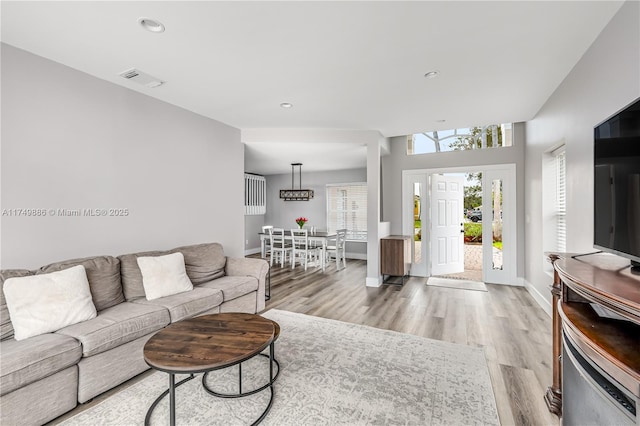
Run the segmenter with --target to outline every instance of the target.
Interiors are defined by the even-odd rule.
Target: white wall
[[[262,231],[262,226],[266,225],[264,218],[265,218],[265,215],[245,215],[244,220],[245,228],[245,244],[244,246],[245,250],[245,254],[251,254],[259,252],[260,246],[260,239],[258,233]]]
[[[315,226],[319,229],[326,229],[327,222],[326,213],[326,184],[341,183],[366,182],[366,169],[353,169],[349,170],[339,170],[327,172],[302,172],[302,189],[314,189],[314,198],[307,201],[284,201],[278,197],[280,189],[291,189],[291,174],[283,174],[266,176],[267,184],[267,213],[265,217],[265,224],[272,225],[277,227],[292,228],[296,226],[294,219],[303,215],[309,219],[308,226]],[[295,181],[295,186],[298,187],[298,176],[296,170]]]
[[[564,142],[566,146],[567,195],[567,251],[572,252],[587,252],[593,250],[593,131],[595,125],[640,96],[640,3],[636,1],[627,1],[591,46],[571,72],[544,105],[533,120],[526,123],[526,173],[525,177],[526,211],[526,259],[525,276],[529,290],[546,309],[550,310],[551,297],[547,288],[553,279],[544,272],[544,251],[554,248],[543,242],[542,231],[551,224],[543,219],[543,192],[550,190],[543,185],[542,163],[545,151]]]
[[[166,249],[185,244],[217,241],[223,244],[228,255],[243,256],[243,152],[239,130],[9,46],[2,43],[2,84],[1,209],[35,208],[44,209],[124,208],[130,212],[126,217],[21,217],[2,215],[1,222],[2,268],[35,268],[46,263],[70,258],[104,254],[116,255],[139,250]]]
[[[366,169],[350,169],[327,172],[303,172],[302,179],[303,189],[314,189],[314,198],[308,201],[284,201],[278,197],[280,189],[289,189],[291,185],[291,174],[270,175],[266,176],[267,186],[267,214],[263,216],[245,216],[246,239],[250,242],[245,249],[254,250],[259,247],[259,239],[257,235],[263,225],[271,225],[287,229],[296,228],[295,218],[302,216],[309,218],[308,226],[316,226],[320,231],[327,228],[326,207],[326,184],[341,183],[366,182],[367,178]],[[362,243],[347,243],[348,254],[355,255],[360,254],[363,259],[366,254],[366,245]],[[296,171],[295,185],[298,186],[298,176]],[[259,217],[264,219],[254,219]]]
[[[370,140],[367,144],[367,179],[368,183],[367,194],[367,271],[366,286],[378,287],[382,285],[383,279],[380,266],[380,245],[381,199],[381,162],[382,146],[390,143],[388,139],[381,136],[378,138]]]
[[[407,155],[407,137],[401,137],[391,138],[391,155],[382,157],[382,166],[383,188],[382,192],[383,206],[382,221],[391,222],[391,234],[402,234],[402,170],[438,169],[460,167],[472,167],[497,164],[516,164],[516,187],[517,271],[517,277],[524,278],[524,196],[523,192],[524,170],[524,125],[520,123],[514,123],[513,130],[513,147],[491,149],[433,153],[429,154]]]

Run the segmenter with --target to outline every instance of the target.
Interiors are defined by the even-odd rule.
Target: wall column
[[[366,286],[379,287],[382,283],[382,276],[380,275],[379,242],[380,200],[380,155],[381,153],[380,142],[377,138],[367,142],[367,238],[367,269]]]

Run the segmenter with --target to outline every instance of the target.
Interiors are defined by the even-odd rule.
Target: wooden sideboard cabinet
[[[629,260],[616,256],[604,254],[594,254],[572,257],[576,254],[551,253],[547,255],[554,268],[554,281],[551,290],[553,297],[553,383],[548,389],[545,396],[549,411],[563,417],[563,424],[578,424],[586,418],[593,422],[640,425],[638,414],[640,397],[640,277],[630,271]]]
[[[397,235],[391,235],[381,239],[381,249],[380,253],[381,261],[381,275],[392,277],[402,277],[404,284],[404,277],[409,275],[411,263],[411,236]]]

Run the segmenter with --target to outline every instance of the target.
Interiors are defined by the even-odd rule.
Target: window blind
[[[367,240],[367,187],[366,183],[346,183],[344,184],[331,184],[326,186],[327,218],[327,231],[334,232],[338,229],[347,229],[347,240]]]
[[[556,170],[557,174],[556,179],[556,242],[558,251],[565,252],[566,250],[566,169],[566,160],[565,151],[563,150],[559,152],[557,150],[555,154]]]

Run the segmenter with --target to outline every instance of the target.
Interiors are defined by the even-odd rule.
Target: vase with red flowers
[[[298,225],[300,229],[302,229],[307,221],[308,221],[308,219],[304,217],[299,217],[295,219],[295,221]]]

